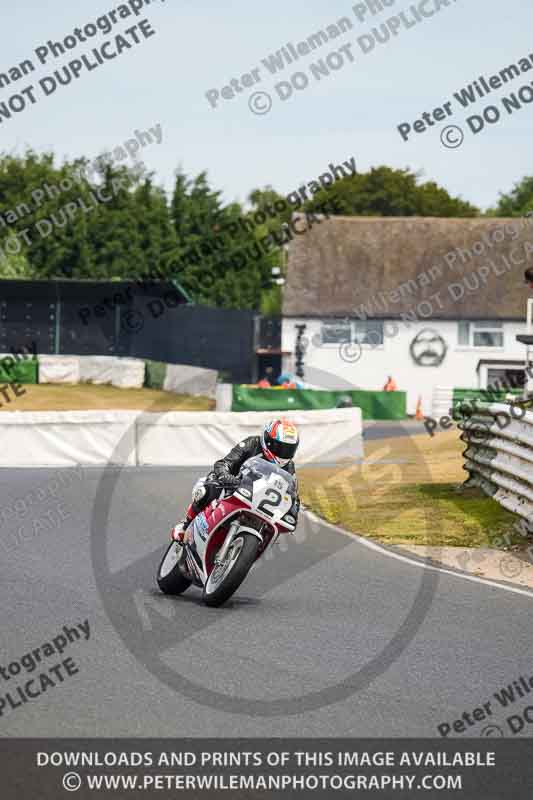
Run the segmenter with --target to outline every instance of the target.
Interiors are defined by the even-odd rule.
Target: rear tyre
[[[220,606],[234,594],[246,577],[257,556],[257,552],[260,546],[260,541],[251,534],[243,533],[237,535],[232,544],[223,564],[214,567],[203,590],[203,600],[206,605],[213,607]]]
[[[183,574],[180,568],[180,564],[184,553],[183,547],[174,542],[170,543],[160,564],[157,575],[157,582],[160,589],[163,593],[170,595],[178,595],[184,592],[192,583]]]

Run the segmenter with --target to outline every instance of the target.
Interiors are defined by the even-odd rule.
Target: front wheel
[[[244,580],[256,558],[260,542],[257,537],[247,533],[237,534],[231,545],[224,561],[220,564],[216,563],[211,572],[203,591],[203,601],[209,606],[213,607],[222,605],[238,588]]]
[[[192,583],[183,574],[180,567],[180,563],[184,552],[182,546],[174,542],[171,542],[160,564],[157,575],[157,582],[160,589],[163,593],[173,595],[178,595],[184,592]]]

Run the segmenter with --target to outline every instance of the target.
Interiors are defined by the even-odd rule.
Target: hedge
[[[361,408],[363,419],[386,420],[398,420],[406,418],[406,392],[365,391],[361,390],[337,391],[307,390],[261,389],[240,385],[233,385],[232,411],[283,411],[337,408],[343,398],[350,397],[353,405]]]

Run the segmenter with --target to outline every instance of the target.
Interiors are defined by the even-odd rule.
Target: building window
[[[503,348],[504,344],[503,322],[499,321],[487,321],[465,322],[463,321],[458,323],[458,345],[464,347],[478,347],[482,348],[497,347]]]
[[[328,322],[322,324],[321,331],[321,336],[322,344],[336,344],[351,343],[351,326],[349,322]]]
[[[367,320],[365,321],[355,321],[354,326],[355,342],[361,344],[365,344],[373,346],[378,346],[383,345],[383,322],[379,320]]]
[[[335,344],[356,343],[369,345],[375,347],[383,344],[383,322],[380,320],[357,320],[352,322],[348,321],[339,321],[323,322],[321,328],[321,340],[322,344]]]

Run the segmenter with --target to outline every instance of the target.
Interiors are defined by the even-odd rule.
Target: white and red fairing
[[[258,513],[256,509],[252,510],[251,504],[244,499],[234,494],[224,499],[215,501],[204,510],[198,514],[191,524],[189,536],[189,546],[198,556],[202,564],[204,574],[202,578],[206,581],[213,568],[217,553],[222,545],[229,530],[230,524],[240,515],[249,514],[249,522],[243,519],[243,525],[248,527],[250,521],[257,530],[263,524],[260,537],[262,544],[257,553],[256,560],[261,556],[270,544],[277,540],[279,534],[286,534],[294,532],[294,526],[281,520],[275,522]]]

